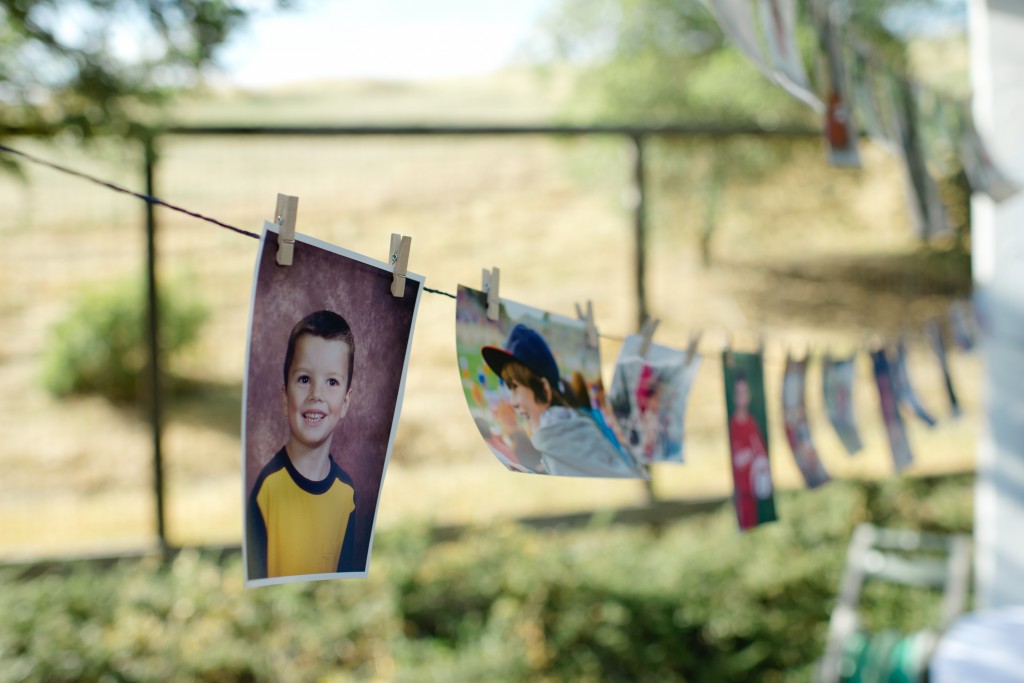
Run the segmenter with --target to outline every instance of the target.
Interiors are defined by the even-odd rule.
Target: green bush
[[[145,288],[141,277],[82,292],[67,317],[54,326],[44,357],[43,381],[52,394],[62,397],[76,393],[96,393],[118,401],[136,400],[143,382],[148,360],[148,323]],[[209,311],[199,300],[191,287],[180,281],[161,287],[158,308],[160,316],[160,348],[166,360],[196,340]]]
[[[926,481],[905,479],[870,485],[836,482],[821,489],[779,495],[780,521],[744,534],[737,533],[731,508],[655,528],[607,526],[540,532],[507,525],[475,530],[456,542],[430,544],[424,529],[390,530],[377,534],[369,578],[244,590],[240,557],[223,562],[186,551],[170,563],[125,561],[111,568],[80,566],[26,580],[0,568],[0,681],[310,681],[387,680],[421,682],[587,681],[808,682],[821,653],[851,531],[861,520],[896,527],[963,532],[970,529],[972,478],[956,477]],[[939,596],[889,589],[865,594],[865,621],[886,628],[915,629],[936,607]]]

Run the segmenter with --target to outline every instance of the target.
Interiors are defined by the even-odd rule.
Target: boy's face
[[[744,380],[735,382],[733,395],[734,407],[736,411],[744,412],[748,409],[750,402],[750,391],[749,384]]]
[[[351,348],[346,342],[338,340],[328,340],[306,334],[297,339],[287,382],[281,393],[283,411],[288,421],[292,439],[310,450],[328,444],[339,421],[346,414],[349,402],[348,372],[351,359]]]
[[[514,381],[507,381],[506,385],[511,395],[510,402],[513,409],[520,415],[525,417],[531,428],[535,430],[539,427],[541,414],[549,407],[550,403],[538,403],[532,389],[528,385],[519,384]],[[547,380],[543,379],[541,380],[547,388]]]

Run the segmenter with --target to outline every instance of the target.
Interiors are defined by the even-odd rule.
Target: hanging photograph
[[[1020,186],[1008,177],[996,163],[976,128],[972,117],[968,113],[962,126],[960,149],[964,172],[967,176],[971,191],[985,193],[996,202],[1005,201],[1020,191]]]
[[[768,433],[761,353],[743,353],[726,350],[723,354],[723,367],[731,464],[734,486],[733,496],[739,528],[745,530],[777,519],[768,447]]]
[[[925,332],[932,350],[939,364],[950,405],[950,411],[951,417],[959,417],[961,413],[958,398],[955,391],[950,370],[946,345],[941,326],[937,320],[932,320],[926,325]]]
[[[684,444],[684,419],[688,394],[700,364],[700,356],[652,343],[645,356],[641,357],[639,351],[643,343],[643,336],[630,334],[625,340],[617,361],[609,395],[609,402],[617,421],[625,443],[638,461],[645,464],[656,462],[683,462]]]
[[[423,279],[409,273],[402,298],[391,295],[392,269],[385,264],[302,235],[296,235],[293,263],[289,267],[276,265],[277,232],[265,227],[258,251],[250,311],[242,428],[245,561],[247,586],[367,575],[382,482],[391,452],[400,412],[411,340]]]
[[[941,199],[938,186],[928,169],[918,123],[920,117],[916,93],[912,84],[895,77],[888,77],[885,92],[885,103],[895,138],[898,142],[912,224],[917,235],[927,237],[949,233],[951,229],[949,218]]]
[[[823,111],[823,103],[811,89],[803,60],[796,37],[796,0],[758,0],[761,27],[769,61],[772,66],[772,75],[774,80],[789,93],[817,111]]]
[[[774,81],[774,71],[768,61],[764,50],[758,38],[757,27],[754,13],[751,6],[750,0],[709,0],[708,8],[727,38],[735,44],[754,64],[765,75]]]
[[[487,294],[459,285],[456,306],[456,340],[459,369],[467,403],[479,431],[495,457],[511,471],[562,476],[619,478],[650,478],[646,470],[638,464],[617,433],[615,421],[607,402],[601,377],[599,348],[589,343],[586,323],[503,299],[495,322],[487,318]]]
[[[853,391],[855,375],[855,355],[842,359],[834,359],[827,353],[823,360],[822,379],[824,402],[829,420],[848,454],[852,455],[862,451],[863,445],[854,414]]]
[[[805,405],[805,389],[808,358],[798,360],[787,355],[782,392],[782,404],[786,436],[798,467],[808,488],[815,488],[830,481],[830,477],[822,464],[811,437]]]
[[[960,351],[968,352],[974,350],[977,339],[977,331],[976,320],[972,304],[965,300],[958,300],[951,303],[949,307],[949,315],[950,327],[954,343]]]
[[[896,394],[900,402],[909,406],[917,417],[926,424],[931,427],[936,425],[937,421],[924,406],[912,386],[908,369],[907,351],[905,343],[902,339],[898,342],[895,353],[891,357],[890,365]]]
[[[823,65],[825,92],[825,110],[824,133],[828,161],[832,166],[857,168],[861,166],[859,154],[859,133],[853,117],[853,104],[848,90],[837,26],[829,5],[823,6],[812,4],[818,33],[820,54]]]
[[[881,111],[875,86],[872,67],[863,53],[857,50],[851,50],[847,62],[850,66],[849,76],[851,96],[854,104],[854,114],[863,125],[866,133],[876,142],[891,150],[898,148],[898,143],[894,137],[891,129],[886,126]]]
[[[878,349],[870,352],[873,365],[873,370],[879,395],[880,408],[893,459],[895,470],[901,472],[912,464],[913,458],[898,405],[891,369],[885,349]]]

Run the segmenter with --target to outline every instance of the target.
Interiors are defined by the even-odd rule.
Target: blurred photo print
[[[855,355],[838,359],[827,353],[822,362],[822,381],[824,402],[828,418],[847,453],[851,455],[858,453],[864,448],[854,415],[853,390],[855,375]]]
[[[822,104],[818,97],[812,92],[796,38],[796,0],[758,0],[758,7],[764,42],[773,71],[774,80],[789,93],[809,105],[817,111],[821,110]]]
[[[958,300],[950,303],[949,308],[949,321],[953,342],[960,351],[967,352],[971,351],[975,348],[977,341],[977,330],[976,319],[971,302],[966,300]]]
[[[913,459],[902,418],[899,412],[896,391],[894,386],[893,373],[885,349],[881,348],[870,352],[873,365],[873,370],[879,395],[879,400],[882,417],[890,447],[895,469],[900,473],[913,463]]]
[[[901,339],[898,343],[895,352],[890,359],[890,366],[897,397],[901,403],[908,405],[919,419],[930,427],[936,426],[937,421],[925,407],[912,386],[908,368],[908,355],[905,341]]]
[[[401,406],[412,335],[423,279],[410,273],[406,279],[404,296],[393,296],[391,266],[305,236],[296,235],[292,266],[276,265],[277,233],[268,226],[261,237],[252,294],[243,403],[242,445],[243,455],[244,554],[247,586],[367,575],[381,487],[393,444]]]
[[[723,353],[723,370],[727,411],[727,423],[734,488],[734,503],[740,530],[746,530],[777,519],[768,448],[768,435],[762,357],[761,353],[742,353],[728,350]]]
[[[867,56],[859,50],[854,50],[850,56],[849,62],[850,70],[850,90],[854,113],[872,140],[891,150],[898,149],[898,143],[892,133],[891,128],[886,126],[877,95],[872,66]]]
[[[619,438],[601,378],[599,348],[589,346],[586,323],[503,299],[497,321],[488,320],[486,293],[459,285],[456,306],[456,340],[459,371],[468,406],[481,435],[496,458],[510,471],[561,476],[649,479],[646,468],[640,466]]]
[[[839,40],[835,13],[831,11],[831,5],[812,3],[819,37],[819,47],[824,74],[825,92],[825,111],[824,134],[828,161],[832,166],[857,168],[861,166],[858,144],[859,133],[853,115],[853,105],[848,90],[841,45]]]
[[[753,8],[749,0],[709,0],[706,5],[725,35],[750,59],[759,70],[770,78],[774,79],[773,67],[769,62],[764,48],[759,40],[755,15]]]
[[[950,415],[955,418],[961,416],[961,410],[953,382],[948,359],[947,347],[941,326],[938,320],[932,320],[925,326],[925,332],[942,374],[945,388],[950,405]]]
[[[609,402],[628,448],[639,462],[646,464],[657,462],[683,462],[684,444],[684,419],[688,395],[700,364],[700,356],[652,343],[642,358],[639,352],[644,340],[641,335],[630,335],[625,340],[616,364],[609,395]]]
[[[1005,201],[1020,191],[1019,185],[1009,178],[996,163],[977,130],[972,117],[968,116],[962,127],[960,150],[964,172],[973,191],[986,193],[996,202]]]
[[[787,355],[783,381],[782,403],[786,436],[793,453],[795,460],[808,488],[815,488],[830,481],[830,477],[821,462],[817,451],[812,441],[805,406],[805,387],[808,358],[798,360]]]

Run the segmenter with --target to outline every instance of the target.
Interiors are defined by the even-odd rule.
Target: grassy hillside
[[[462,123],[522,123],[551,121],[563,106],[571,91],[571,74],[563,72],[544,75],[528,68],[511,69],[483,76],[412,82],[388,80],[304,82],[294,85],[256,90],[209,88],[176,102],[165,114],[166,120],[182,124],[259,124],[284,123],[298,125],[311,124]]]

